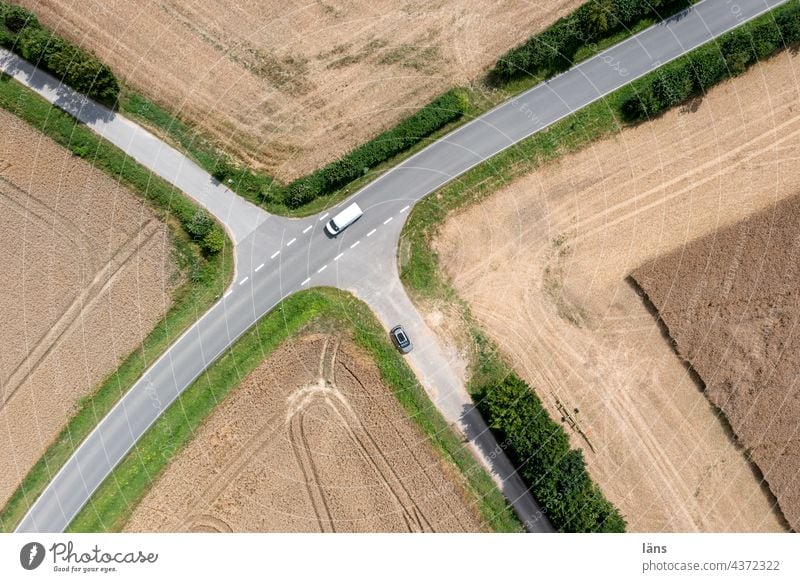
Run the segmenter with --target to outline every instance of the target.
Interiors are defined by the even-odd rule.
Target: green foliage
[[[561,426],[552,420],[539,399],[525,382],[510,374],[500,382],[483,389],[477,396],[478,407],[497,436],[499,441],[553,524],[561,532],[621,532],[625,530],[625,521],[616,509],[602,494],[587,473],[582,451],[570,449],[567,435]]]
[[[716,43],[707,44],[676,60],[634,83],[631,96],[622,102],[621,111],[627,121],[634,122],[646,120],[694,96],[701,95],[712,86],[722,80],[742,73],[750,66],[759,60],[767,57],[788,45],[800,41],[800,1],[792,0],[768,13],[720,37]]]
[[[502,84],[522,75],[535,75],[550,76],[571,66],[579,49],[588,45],[596,44],[608,37],[631,28],[641,21],[648,19],[658,20],[689,5],[688,0],[590,0],[568,15],[560,19],[543,31],[531,37],[522,44],[510,50],[499,59],[490,73],[490,77],[496,84]]]
[[[283,194],[283,203],[292,210],[317,198],[331,193],[363,175],[372,168],[420,142],[424,138],[463,115],[469,105],[467,96],[463,91],[455,89],[442,95],[411,116],[402,121],[398,125],[351,151],[343,157],[312,173],[296,180],[286,187]]]
[[[26,25],[39,26],[38,21],[34,14],[26,9],[19,6],[0,3],[0,18],[7,29],[13,34],[19,33]]]
[[[77,91],[106,104],[114,104],[119,93],[120,85],[110,69],[84,50],[55,35],[41,25],[33,14],[20,7],[0,2],[0,15],[2,22],[0,29],[0,44],[52,74]]]
[[[204,236],[201,242],[201,246],[206,253],[211,255],[216,254],[222,251],[226,242],[226,237],[223,230],[215,224],[212,229]]]

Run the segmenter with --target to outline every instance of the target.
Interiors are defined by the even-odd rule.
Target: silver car
[[[399,351],[404,354],[409,353],[412,349],[412,344],[405,331],[401,325],[397,325],[390,330],[390,335],[393,342]]]

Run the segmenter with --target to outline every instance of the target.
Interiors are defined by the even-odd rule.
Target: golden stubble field
[[[381,532],[481,531],[485,529],[473,506],[466,500],[461,477],[437,455],[397,402],[393,394],[382,383],[376,365],[347,337],[325,332],[308,332],[283,344],[240,383],[204,423],[190,443],[175,458],[135,510],[125,531],[173,532],[178,531]]]
[[[312,2],[277,0],[179,0],[131,2],[127,0],[23,0],[19,3],[35,11],[47,26],[97,53],[125,82],[194,125],[221,148],[285,181],[310,172],[396,123],[453,85],[468,83],[493,63],[504,51],[578,6],[582,0],[505,1],[488,3],[483,0],[444,0],[437,2],[374,0],[331,0]]]
[[[573,444],[583,447],[591,474],[626,517],[633,531],[774,531],[785,527],[773,497],[734,443],[734,439],[676,353],[629,279],[630,272],[647,262],[800,191],[800,106],[800,56],[787,52],[722,85],[697,103],[596,143],[509,184],[487,200],[449,218],[436,241],[442,267],[456,289],[520,375],[532,385],[557,418],[553,395],[580,411],[579,416],[597,453],[574,433]],[[435,323],[442,315],[433,311],[428,318]]]
[[[0,310],[2,317],[0,343],[0,507],[72,415],[77,401],[92,391],[150,332],[170,306],[172,290],[180,283],[180,275],[170,257],[171,245],[166,226],[130,192],[103,173],[74,156],[8,112],[0,111]]]

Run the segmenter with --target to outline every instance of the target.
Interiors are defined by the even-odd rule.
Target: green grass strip
[[[328,288],[304,291],[291,296],[262,318],[172,404],[139,441],[135,447],[106,480],[70,525],[70,532],[100,532],[121,530],[134,510],[175,456],[186,446],[216,407],[239,383],[283,342],[312,325],[324,325],[352,333],[353,339],[377,364],[382,380],[393,392],[407,414],[420,428],[436,451],[453,464],[464,478],[464,484],[488,526],[496,531],[520,531],[521,525],[490,477],[481,467],[431,403],[411,370],[389,341],[384,330],[366,305],[346,292]]]
[[[75,448],[146,369],[181,333],[209,308],[231,280],[233,272],[232,245],[227,241],[222,253],[206,257],[183,229],[175,213],[177,208],[184,212],[197,210],[195,204],[170,185],[133,161],[121,151],[30,90],[6,76],[0,76],[0,107],[14,114],[76,155],[85,159],[95,167],[107,173],[147,201],[158,217],[168,225],[173,249],[173,257],[188,281],[173,293],[172,306],[164,317],[136,350],[127,357],[116,371],[107,377],[93,393],[79,402],[74,415],[28,474],[0,512],[0,531],[12,531],[55,474],[71,455]]]

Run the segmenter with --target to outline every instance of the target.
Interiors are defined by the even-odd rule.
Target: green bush
[[[0,28],[0,45],[12,50],[27,60],[50,73],[75,90],[101,102],[112,105],[119,95],[120,87],[116,78],[109,68],[84,50],[55,35],[41,25],[33,14],[20,7],[0,2],[0,14],[2,21]]]
[[[372,168],[418,143],[427,136],[462,116],[466,111],[469,104],[467,96],[462,90],[454,89],[442,95],[411,116],[402,121],[396,126],[351,151],[343,157],[312,173],[296,180],[288,185],[283,192],[283,202],[288,207],[294,209],[315,199],[333,192],[366,173]]]
[[[536,395],[525,382],[514,376],[508,376],[499,384],[484,388],[477,396],[478,407],[524,480],[556,529],[565,532],[620,532],[625,530],[626,523],[615,507],[606,499],[589,477],[582,452],[570,449],[567,435],[561,426],[552,420]]]
[[[615,34],[629,29],[644,19],[661,19],[664,15],[673,13],[689,5],[688,0],[590,0],[540,33],[536,34],[520,45],[510,50],[499,59],[490,73],[490,78],[499,85],[519,76],[537,74],[549,76],[565,69],[573,64],[575,54],[580,48],[597,43]]]
[[[621,103],[621,110],[627,121],[634,122],[646,120],[694,96],[700,95],[721,80],[740,74],[753,64],[790,44],[800,41],[800,0],[792,0],[768,13],[718,38],[716,42],[702,46],[697,49],[639,80],[632,85],[633,94]]]
[[[225,245],[226,239],[225,234],[219,226],[214,225],[212,229],[204,236],[201,242],[201,246],[206,254],[213,255],[222,251]]]
[[[4,4],[0,4],[0,15],[5,26],[11,33],[16,34],[20,32],[25,25],[39,26],[38,20],[33,13],[19,6]]]

